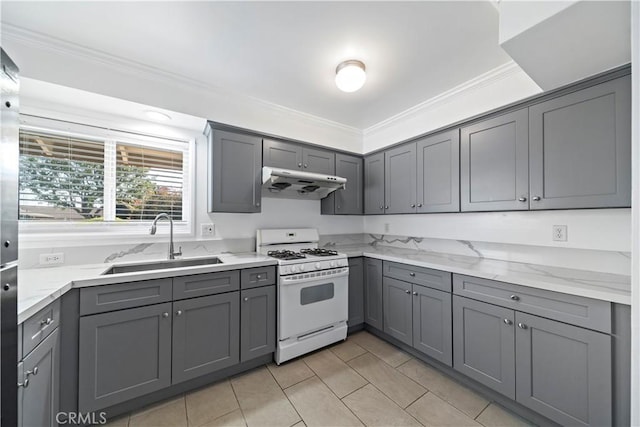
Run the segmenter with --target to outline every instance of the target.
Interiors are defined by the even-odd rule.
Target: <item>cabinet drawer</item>
[[[384,261],[383,266],[384,276],[393,278],[449,292],[451,292],[451,273],[427,268],[392,262]]]
[[[120,284],[90,287],[80,289],[80,316],[99,313],[128,308],[136,307],[170,301],[172,293],[172,283],[170,278],[135,282],[131,282]]]
[[[456,294],[525,312],[560,321],[604,332],[611,333],[611,303],[604,301],[512,284],[490,280],[455,274],[453,278],[453,292]]]
[[[210,295],[239,290],[240,280],[240,275],[238,270],[220,272],[177,277],[173,278],[173,299],[175,300]]]
[[[276,284],[276,268],[273,266],[268,266],[266,267],[259,267],[241,270],[241,289],[247,289]]]
[[[22,354],[26,356],[41,342],[48,336],[58,327],[60,318],[60,300],[57,300],[52,303],[25,321],[22,326]]]

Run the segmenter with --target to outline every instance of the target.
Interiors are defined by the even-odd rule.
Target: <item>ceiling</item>
[[[511,60],[498,44],[498,10],[488,1],[464,2],[173,2],[118,2],[72,1],[21,2],[1,1],[3,27],[17,27],[174,74],[234,93],[253,97],[360,129],[365,129]],[[368,79],[362,90],[349,94],[340,92],[334,84],[335,66],[345,59],[359,59],[366,63]],[[29,78],[29,69],[22,73]]]

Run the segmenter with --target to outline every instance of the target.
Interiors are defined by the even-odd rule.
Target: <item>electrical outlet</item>
[[[553,225],[552,230],[552,237],[553,241],[566,241],[568,240],[567,229],[567,225]]]
[[[39,259],[40,266],[41,265],[48,265],[63,264],[64,262],[64,253],[61,252],[59,253],[40,254]]]
[[[201,227],[201,236],[206,237],[213,237],[215,234],[215,224],[211,223],[206,223],[208,224],[202,224]]]

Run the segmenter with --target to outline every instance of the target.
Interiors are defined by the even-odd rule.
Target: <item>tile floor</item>
[[[411,426],[531,426],[529,422],[511,413],[393,346],[366,332],[360,332],[349,337],[346,341],[278,366],[274,364],[264,366],[179,397],[152,406],[109,422],[110,427],[148,427],[263,426]]]

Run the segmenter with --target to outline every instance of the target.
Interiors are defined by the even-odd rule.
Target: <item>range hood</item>
[[[266,197],[273,197],[318,200],[324,198],[333,191],[344,188],[347,182],[346,178],[294,170],[275,168],[265,166],[262,170],[262,194]]]

